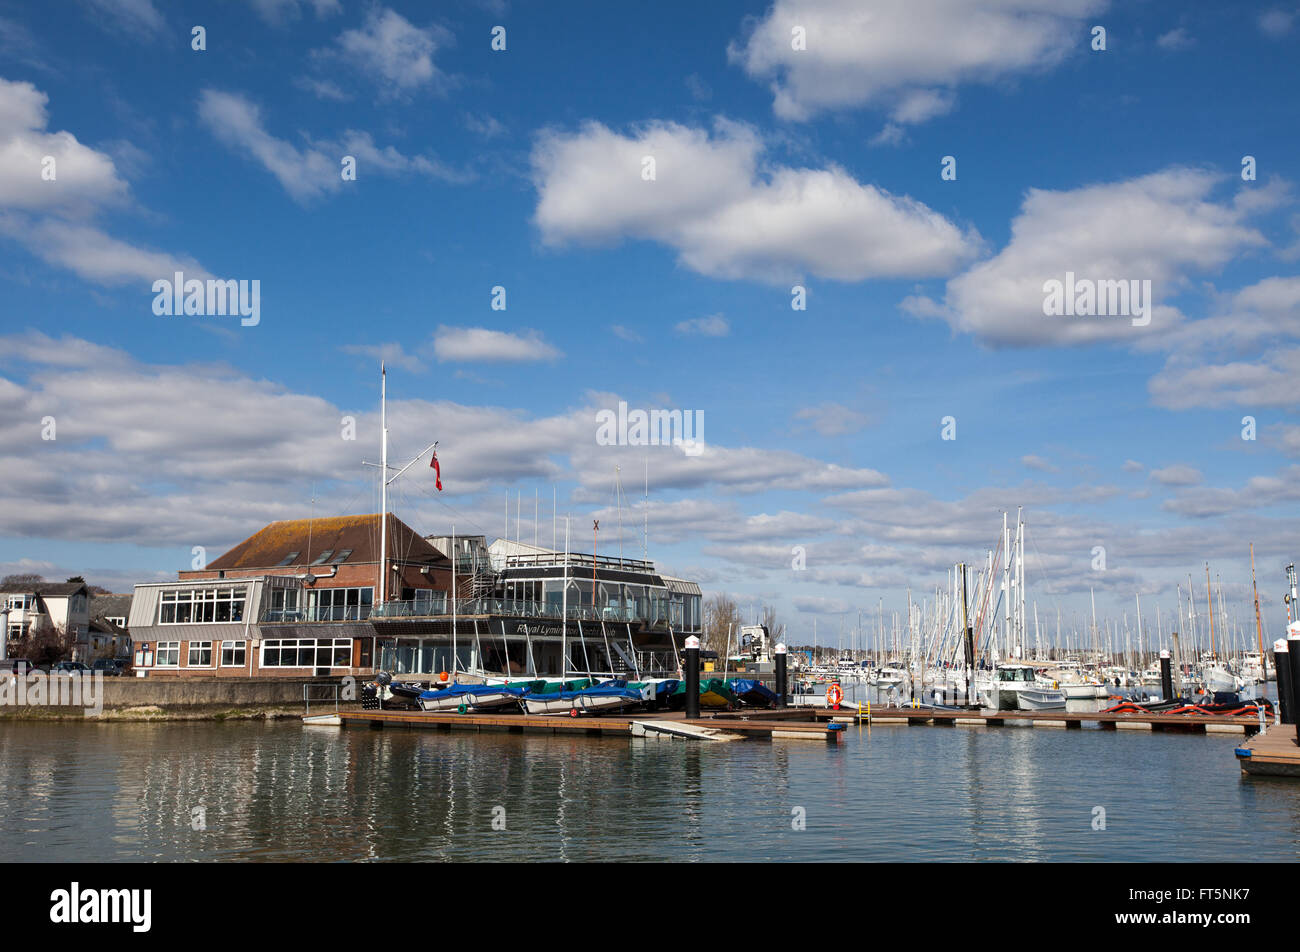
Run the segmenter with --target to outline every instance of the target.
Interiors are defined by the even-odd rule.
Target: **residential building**
[[[8,591],[0,592],[0,612],[5,618],[6,655],[11,654],[28,634],[46,628],[56,630],[70,645],[84,640],[89,627],[89,592],[85,582],[52,583],[40,582],[13,586]]]

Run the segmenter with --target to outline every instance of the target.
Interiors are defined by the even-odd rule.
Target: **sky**
[[[437,439],[444,491],[421,461],[392,485],[393,511],[420,532],[550,539],[568,515],[575,549],[621,552],[735,597],[747,612],[773,605],[792,639],[834,644],[855,626],[933,596],[956,561],[984,564],[1008,510],[1027,521],[1027,601],[1064,626],[1086,626],[1092,592],[1102,616],[1168,629],[1191,579],[1203,608],[1206,562],[1236,623],[1253,628],[1249,547],[1253,543],[1266,636],[1284,629],[1284,566],[1295,558],[1300,494],[1300,162],[1300,4],[1082,0],[824,0],[636,6],[611,3],[63,0],[38,5],[0,0],[0,573],[79,574],[116,592],[190,568],[196,545],[210,559],[273,520],[378,510],[379,362],[387,364],[391,459],[401,466]],[[624,402],[632,410],[680,410],[702,425],[702,447],[599,439],[598,416]],[[255,313],[161,313],[156,282],[183,279],[257,282]],[[1048,313],[1049,284],[1068,278],[1137,288],[1125,313]]]

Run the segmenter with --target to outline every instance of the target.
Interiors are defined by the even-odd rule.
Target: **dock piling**
[[[1172,673],[1172,668],[1170,652],[1162,649],[1160,652],[1160,663],[1162,694],[1163,701],[1173,701]]]
[[[787,652],[787,646],[783,643],[778,643],[774,650],[774,662],[777,698],[777,708],[783,708],[788,706]]]
[[[1279,724],[1295,724],[1292,702],[1290,655],[1287,639],[1279,639],[1274,642],[1274,659],[1278,696]]]
[[[1300,711],[1300,700],[1297,696],[1297,685],[1300,685],[1300,622],[1295,622],[1289,627],[1287,641],[1289,660],[1289,671],[1290,705],[1293,721],[1297,721],[1296,732],[1297,743],[1300,743],[1300,719],[1296,716]]]
[[[700,639],[695,636],[689,636],[685,642],[684,656],[686,692],[686,718],[691,719],[698,719],[700,715]]]

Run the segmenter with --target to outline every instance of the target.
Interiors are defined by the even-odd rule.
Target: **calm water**
[[[1234,738],[1013,728],[851,728],[838,748],[815,742],[697,744],[588,738],[306,728],[290,723],[0,724],[0,861],[217,860],[810,860],[1293,860],[1300,856],[1300,783],[1241,778],[1233,755]],[[1094,806],[1105,807],[1106,830],[1092,830]],[[492,830],[494,807],[503,807],[506,830]],[[791,829],[796,806],[804,809],[806,830]],[[195,807],[202,807],[206,829],[192,829]]]

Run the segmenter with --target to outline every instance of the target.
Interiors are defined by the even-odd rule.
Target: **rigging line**
[[[488,531],[479,523],[463,511],[439,498],[435,494],[431,493],[418,483],[414,483],[415,487],[427,498],[434,503],[443,507],[458,517],[457,521],[464,519],[472,526],[480,530],[485,538],[489,535]]]
[[[1040,580],[1043,584],[1045,591],[1051,596],[1053,604],[1059,613],[1061,610],[1061,606],[1056,594],[1052,589],[1046,573],[1045,561],[1036,543],[1036,538],[1030,537],[1031,544],[1039,561]]]

